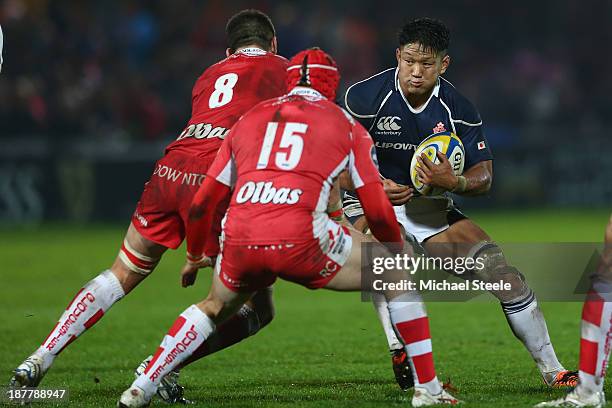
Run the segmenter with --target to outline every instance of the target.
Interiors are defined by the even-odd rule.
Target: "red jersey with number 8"
[[[200,77],[194,86],[192,94],[192,115],[188,125],[175,141],[166,147],[166,155],[157,162],[153,173],[145,187],[132,218],[132,223],[142,236],[149,240],[170,248],[178,248],[184,237],[190,204],[228,131],[241,116],[261,101],[285,94],[285,83],[287,60],[257,48],[248,48],[239,51],[207,69]]]
[[[210,158],[215,156],[229,130],[238,119],[247,111],[263,100],[273,98],[286,93],[285,77],[288,61],[283,57],[255,48],[247,48],[241,50],[207,69],[198,79],[192,91],[192,115],[187,126],[174,141],[167,146],[166,153],[178,151],[194,157]]]

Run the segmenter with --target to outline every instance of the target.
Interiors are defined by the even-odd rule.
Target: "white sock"
[[[428,319],[424,304],[419,294],[415,292],[410,292],[401,295],[388,302],[391,320],[397,332],[401,337],[405,345],[405,349],[410,359],[411,367],[414,375],[415,387],[419,387],[427,389],[432,395],[436,395],[440,393],[442,389],[435,373],[430,332]]]
[[[603,385],[612,343],[611,323],[612,317],[612,301],[604,301],[610,298],[611,287],[598,287],[596,282],[594,290],[589,293],[583,306],[581,328],[579,375],[579,384],[575,391],[581,395],[588,396],[603,390]]]
[[[519,300],[502,303],[502,308],[506,316],[508,322],[515,336],[520,340],[531,355],[541,373],[547,382],[553,379],[555,374],[564,369],[558,360],[551,342],[545,321],[534,294],[530,289],[528,294]]]
[[[373,293],[372,298],[373,304],[378,316],[384,331],[386,338],[388,342],[389,350],[393,351],[401,349],[404,347],[400,340],[398,338],[393,328],[388,307],[388,304],[383,294],[377,293]]]
[[[194,304],[182,312],[169,330],[151,361],[143,373],[131,384],[144,390],[146,395],[153,395],[156,391],[163,377],[175,368],[195,351],[215,330],[215,325],[213,321]]]
[[[98,321],[110,307],[124,296],[124,292],[119,281],[110,270],[106,270],[89,282],[78,292],[70,303],[54,328],[40,347],[35,353],[44,359],[43,370],[47,370],[52,363],[54,358],[67,346]]]

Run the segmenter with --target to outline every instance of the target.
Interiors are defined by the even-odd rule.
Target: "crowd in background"
[[[446,77],[477,105],[491,134],[514,136],[526,127],[543,125],[576,130],[601,128],[609,112],[612,83],[608,78],[611,57],[607,49],[612,37],[609,25],[612,2],[593,0],[588,8],[579,2],[521,1],[505,6],[481,0],[421,2],[411,1],[286,1],[116,0],[94,1],[70,0],[0,0],[0,21],[5,37],[4,63],[0,83],[0,137],[13,137],[32,134],[55,138],[88,137],[101,139],[119,136],[133,140],[170,140],[183,128],[190,115],[191,88],[195,80],[206,67],[224,57],[226,47],[224,30],[227,19],[242,8],[255,7],[269,13],[277,29],[280,54],[288,57],[307,46],[319,45],[336,57],[341,70],[343,87],[395,64],[396,32],[405,19],[427,16],[439,18],[450,26],[452,64]]]

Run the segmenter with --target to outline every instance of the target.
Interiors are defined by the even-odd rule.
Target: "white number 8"
[[[216,108],[225,105],[231,101],[233,96],[233,89],[236,84],[238,79],[238,75],[234,73],[229,73],[221,76],[216,80],[215,85],[215,91],[211,95],[209,99],[209,108]]]

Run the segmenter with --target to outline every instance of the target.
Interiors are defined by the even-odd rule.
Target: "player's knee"
[[[219,324],[227,318],[227,313],[223,313],[225,308],[224,302],[218,298],[214,298],[209,295],[206,299],[195,305],[214,322],[217,324]]]
[[[140,282],[146,278],[146,275],[138,274],[131,271],[118,257],[115,261],[110,270],[119,282],[125,294],[130,293]]]
[[[528,296],[531,292],[531,290],[525,281],[524,275],[514,267],[506,266],[499,270],[498,274],[493,280],[497,282],[510,283],[510,289],[493,292],[494,295],[502,302],[514,302]]]
[[[482,267],[478,269],[473,270],[475,277],[484,281],[494,283],[502,283],[511,285],[509,290],[491,291],[501,302],[507,302],[514,301],[523,297],[531,291],[526,283],[524,275],[514,267],[508,265],[500,247],[494,243],[483,241],[473,247],[468,256],[475,260],[479,260]]]

